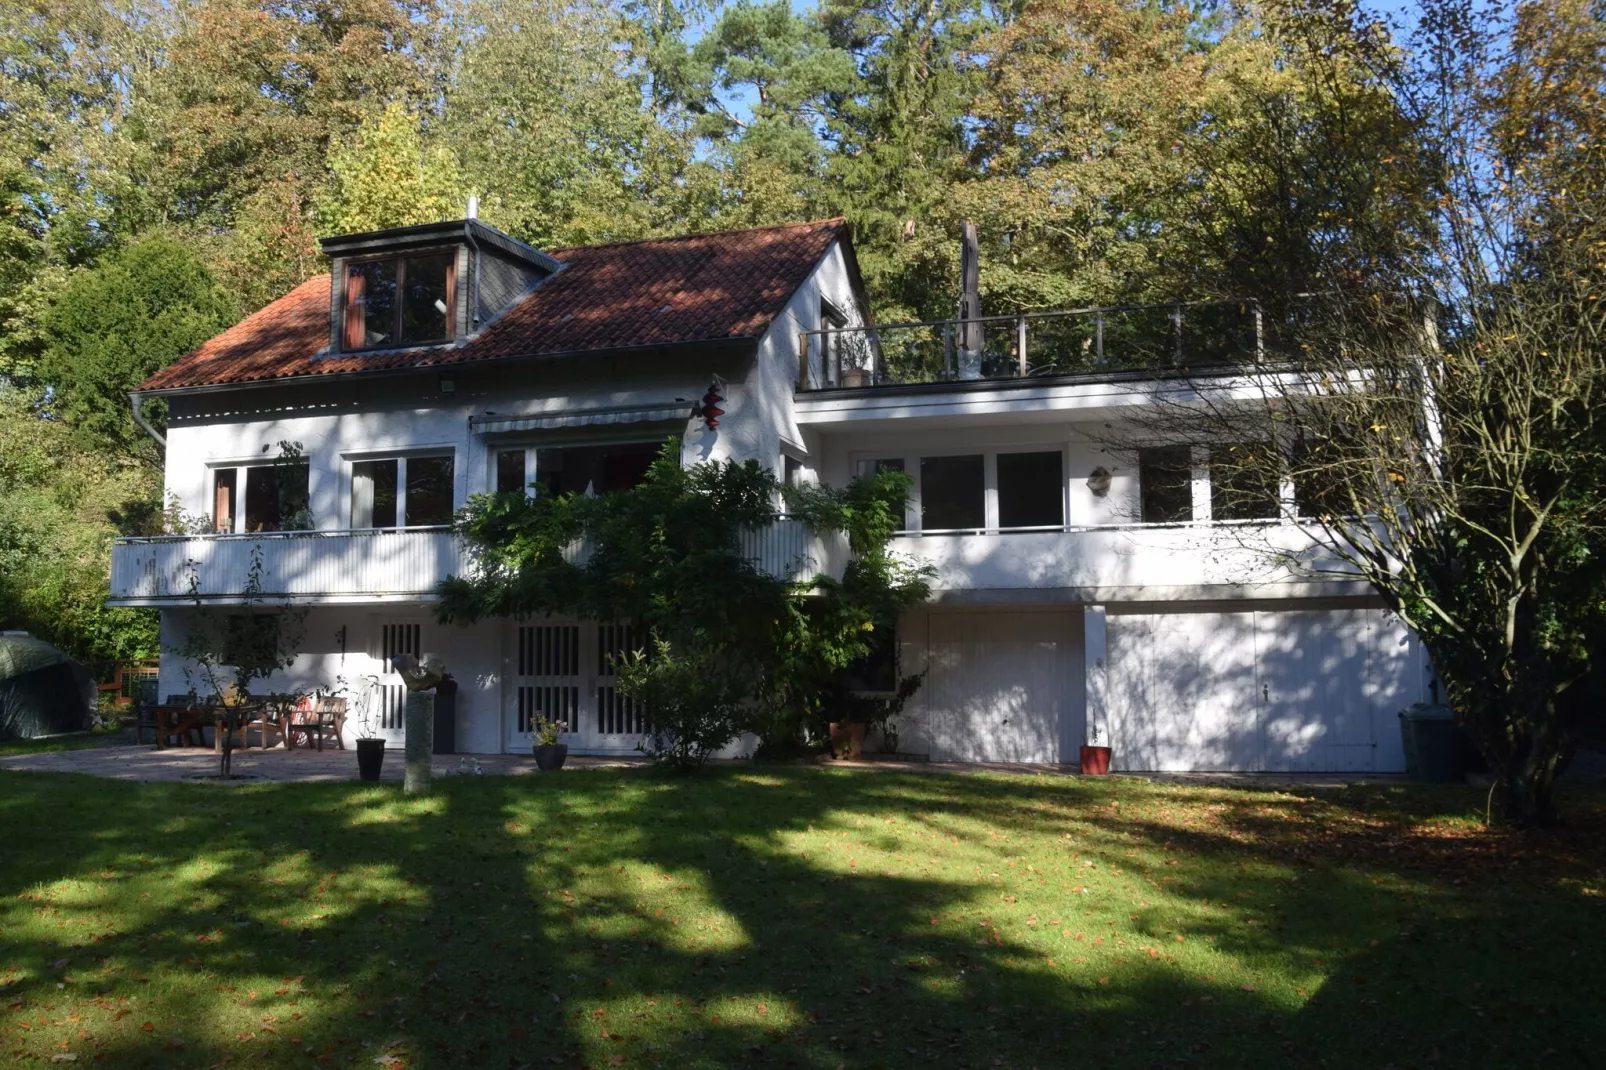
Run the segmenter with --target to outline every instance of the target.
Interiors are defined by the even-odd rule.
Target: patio
[[[10,770],[85,774],[119,780],[155,782],[216,778],[220,759],[211,747],[185,747],[158,749],[149,744],[110,742],[106,746],[0,757],[0,771]],[[358,779],[355,749],[328,748],[322,751],[304,748],[288,751],[279,748],[236,750],[233,757],[234,783],[350,781]],[[515,775],[537,772],[533,755],[435,755],[431,764],[435,776],[475,775],[465,764],[475,762],[484,775]],[[582,769],[644,764],[645,759],[633,756],[603,757],[570,756],[564,769]],[[388,748],[381,780],[401,781],[404,767],[401,747]]]

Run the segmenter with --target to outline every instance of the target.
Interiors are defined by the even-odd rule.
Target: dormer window
[[[437,343],[450,340],[455,319],[456,252],[442,252],[415,256],[355,261],[347,265],[344,348],[348,350]]]

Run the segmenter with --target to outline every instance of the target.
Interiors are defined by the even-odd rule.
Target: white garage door
[[[1081,612],[983,612],[935,612],[913,615],[901,632],[905,667],[924,662],[928,672],[922,688],[907,710],[901,748],[926,750],[935,760],[1035,762],[1060,762],[1062,733],[1080,743],[1083,682]]]
[[[1113,763],[1121,769],[1313,772],[1391,772],[1404,770],[1396,712],[1419,697],[1421,661],[1414,638],[1393,615],[1379,609],[1199,612],[1108,616],[1109,716]]]

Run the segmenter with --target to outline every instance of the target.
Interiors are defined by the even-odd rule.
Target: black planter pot
[[[532,747],[538,769],[544,772],[561,769],[565,762],[568,750],[567,744],[557,744],[547,745],[537,744]]]
[[[386,741],[378,738],[361,738],[355,741],[360,780],[377,782],[381,777]]]

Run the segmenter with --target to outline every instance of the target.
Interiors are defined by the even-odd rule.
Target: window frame
[[[247,504],[251,478],[250,473],[252,469],[270,469],[277,466],[276,461],[264,461],[259,457],[242,460],[219,460],[206,462],[207,534],[218,535],[245,534],[273,534],[314,530],[318,527],[311,506],[312,465],[309,457],[303,456],[298,463],[307,469],[308,481],[308,526],[304,528],[277,527],[253,532],[247,527]],[[228,528],[219,528],[217,514],[219,477],[230,474],[232,485],[230,496],[232,511]]]
[[[912,481],[903,526],[896,534],[911,536],[974,533],[1006,535],[1066,531],[1072,526],[1070,485],[1071,475],[1070,442],[1047,441],[1038,443],[1027,442],[982,446],[932,446],[919,449],[858,449],[849,452],[849,471],[855,477],[863,473],[865,464],[897,460]],[[1050,526],[1001,527],[998,494],[998,456],[1025,453],[1058,453],[1061,458],[1060,493],[1062,524]],[[979,528],[937,529],[927,531],[922,528],[923,492],[920,469],[921,459],[931,457],[972,456],[977,454],[983,455],[984,526]]]
[[[443,459],[451,461],[451,514],[461,507],[459,488],[461,474],[455,447],[420,447],[409,449],[354,453],[343,456],[343,484],[348,530],[384,532],[401,531],[434,531],[447,530],[451,524],[411,525],[407,524],[407,468],[409,459]],[[396,524],[380,526],[372,525],[372,502],[368,503],[369,525],[358,525],[356,512],[357,477],[356,466],[360,464],[393,461],[397,462],[396,511]]]
[[[342,353],[433,346],[451,343],[457,336],[458,245],[404,252],[351,257],[343,261],[341,269],[345,276],[341,291],[340,340]],[[409,261],[441,257],[447,257],[445,333],[438,339],[407,341],[402,338],[406,284],[406,268]],[[362,307],[358,302],[361,295],[353,269],[389,261],[396,265],[396,299],[390,336],[386,341],[373,345],[365,344],[366,320],[354,314]]]

